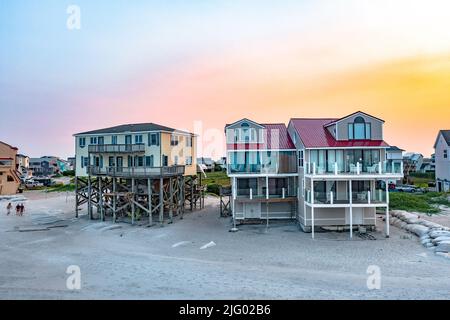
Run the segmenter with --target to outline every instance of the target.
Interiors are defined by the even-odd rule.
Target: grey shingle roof
[[[176,131],[182,133],[190,134],[190,133],[183,131],[178,130],[168,127],[160,125],[153,123],[141,123],[137,124],[128,124],[122,125],[106,128],[78,133],[74,135],[97,134],[109,134],[109,133],[113,134],[118,133],[116,134],[127,132],[135,132],[158,131],[165,131],[172,132]]]
[[[403,151],[405,150],[398,148],[400,147],[395,146],[391,146],[386,150],[389,151]]]
[[[450,147],[450,130],[443,130],[439,131],[441,132],[444,138],[447,143],[447,145],[449,145]]]

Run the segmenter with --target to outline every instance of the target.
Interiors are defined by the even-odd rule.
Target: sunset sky
[[[385,120],[385,141],[409,151],[416,151],[430,157],[438,130],[450,128],[450,0],[336,0],[322,1],[210,0],[132,1],[108,0],[34,1],[0,0],[0,140],[19,147],[20,151],[33,157],[48,155],[66,157],[74,155],[74,133],[126,123],[152,122],[192,131],[201,126],[201,155],[218,157],[224,154],[222,137],[224,125],[244,117],[260,122],[288,122],[291,117],[339,117],[361,110]],[[81,8],[81,30],[70,30],[66,27],[67,7],[74,4]]]

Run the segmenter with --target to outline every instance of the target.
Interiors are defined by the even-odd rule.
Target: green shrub
[[[74,177],[75,175],[75,171],[73,170],[66,170],[68,171],[64,171],[62,174],[63,176]]]
[[[208,184],[207,187],[206,191],[210,193],[217,194],[215,195],[220,195],[220,189],[221,185],[217,184]]]
[[[431,205],[433,203],[431,199],[426,195],[419,195],[404,193],[390,193],[389,198],[390,196],[390,209],[397,210],[403,210],[416,212],[433,213],[438,213],[439,210]]]

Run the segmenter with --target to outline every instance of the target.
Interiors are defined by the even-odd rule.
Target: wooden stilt
[[[153,222],[152,221],[152,181],[149,177],[148,182],[148,200],[149,218],[149,226],[152,226]]]
[[[132,225],[134,225],[135,221],[135,213],[136,209],[134,201],[136,200],[135,191],[136,186],[135,185],[135,180],[133,177],[131,180],[131,195],[132,199],[131,206],[131,213]]]
[[[90,221],[92,218],[92,210],[93,212],[92,203],[92,179],[90,175],[88,177],[88,216]]]
[[[163,224],[164,204],[164,200],[163,197],[164,197],[163,190],[163,178],[160,178],[159,193],[159,204],[160,208],[159,215],[159,221],[162,226]]]
[[[116,193],[117,189],[117,182],[115,177],[112,178],[113,182],[113,195],[112,199],[113,203],[113,223],[116,223],[116,217],[117,197]]]
[[[174,206],[173,199],[173,179],[171,176],[169,179],[169,220],[171,224],[173,221],[173,204]]]

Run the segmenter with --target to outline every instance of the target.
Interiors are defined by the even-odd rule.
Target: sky
[[[360,110],[385,120],[384,137],[389,144],[430,156],[437,133],[441,129],[450,129],[450,2],[446,0],[376,0],[283,0],[277,1],[257,0],[173,0],[169,1],[81,0],[61,1],[0,0],[0,139],[19,148],[21,152],[33,157],[53,155],[65,158],[74,155],[74,133],[128,123],[152,122],[180,129],[194,131],[199,134],[199,156],[224,156],[224,125],[246,117],[258,122],[287,123],[292,117],[341,117]],[[66,9],[75,4],[80,10],[80,29],[71,29],[66,26],[70,16]]]

